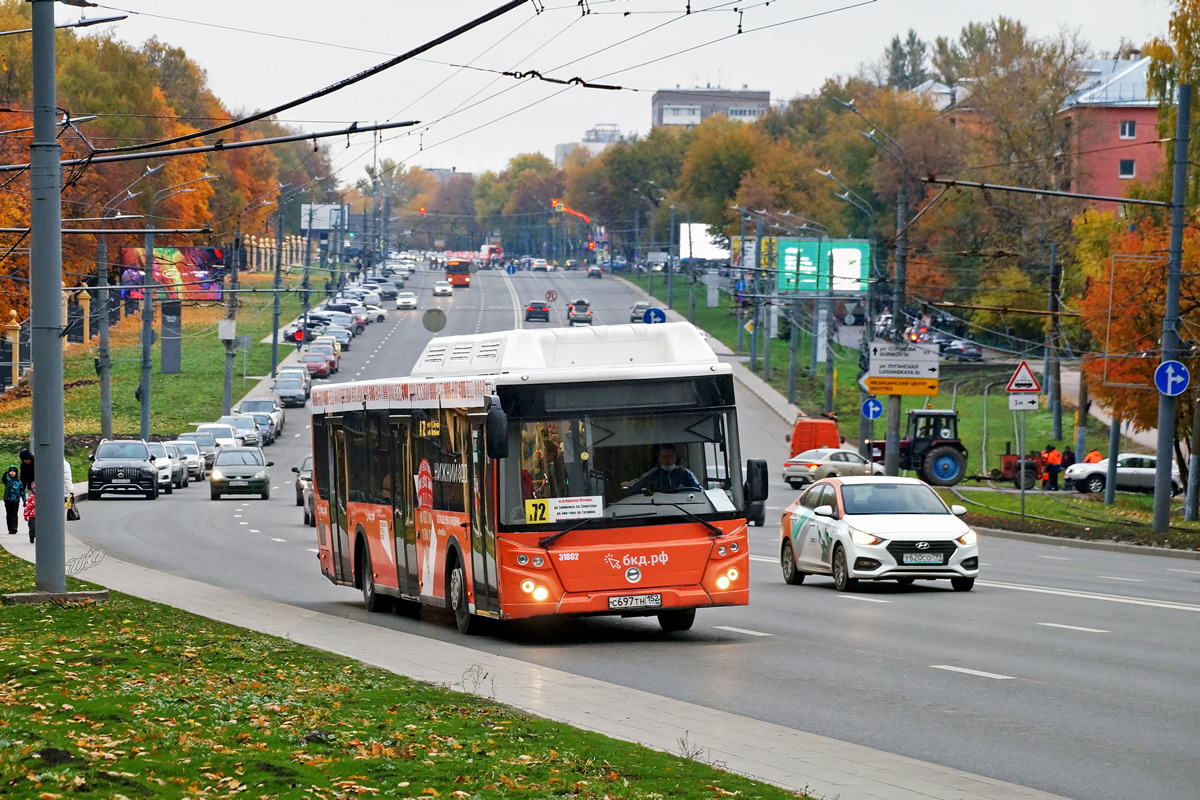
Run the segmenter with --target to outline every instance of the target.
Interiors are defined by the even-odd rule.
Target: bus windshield
[[[742,479],[735,435],[736,422],[731,411],[720,409],[690,410],[617,413],[576,412],[542,420],[510,420],[509,457],[499,462],[501,523],[506,526],[541,530],[568,525],[587,517],[604,517],[589,527],[601,528],[624,524],[617,520],[659,518],[729,519],[743,512]]]

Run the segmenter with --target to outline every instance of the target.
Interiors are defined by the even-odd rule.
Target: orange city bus
[[[471,282],[470,269],[472,262],[468,259],[451,258],[446,261],[445,269],[447,282],[456,287],[469,287]]]
[[[460,631],[470,633],[482,618],[515,619],[549,614],[655,616],[666,631],[690,629],[697,608],[749,603],[746,503],[767,498],[766,462],[750,459],[743,481],[731,368],[717,359],[700,333],[688,323],[510,331],[432,339],[408,377],[322,386],[312,392],[315,511],[321,571],[334,583],[361,588],[368,611],[386,610],[399,601],[451,608]],[[658,462],[670,468],[645,477]]]

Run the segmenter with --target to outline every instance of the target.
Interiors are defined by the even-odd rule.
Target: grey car
[[[220,417],[217,422],[221,424],[227,424],[234,428],[237,436],[241,439],[241,443],[247,446],[262,446],[262,437],[253,416],[241,414],[233,414]]]
[[[1149,492],[1153,491],[1157,461],[1155,455],[1127,454],[1118,454],[1116,474],[1116,488],[1120,490]],[[1108,458],[1094,463],[1077,463],[1067,468],[1063,474],[1065,488],[1074,488],[1083,493],[1100,493],[1104,491],[1107,482]],[[1172,464],[1172,495],[1179,495],[1183,489],[1178,469]]]
[[[222,449],[217,456],[214,468],[210,475],[210,498],[217,501],[225,494],[258,494],[264,501],[270,497],[270,479],[269,468],[274,463],[266,460],[261,449],[257,447],[228,447]]]
[[[303,407],[307,401],[308,393],[298,378],[282,377],[275,381],[272,392],[278,397],[285,406]]]
[[[203,466],[205,473],[212,467],[218,447],[216,440],[211,433],[203,432],[197,432],[193,433],[182,433],[177,436],[177,440],[182,441],[191,441],[196,444],[203,457],[204,462]]]

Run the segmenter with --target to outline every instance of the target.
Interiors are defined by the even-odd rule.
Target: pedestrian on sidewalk
[[[35,479],[34,462],[34,457],[31,451],[27,449],[22,449],[19,453],[19,459],[20,463],[19,476],[22,483],[27,487],[32,485]]]
[[[1076,463],[1076,455],[1070,446],[1063,448],[1062,455],[1062,462],[1061,466],[1064,473],[1068,468]]]
[[[35,543],[35,522],[36,502],[34,485],[31,484],[24,503],[24,517],[28,525],[30,543]]]
[[[18,466],[14,464],[8,468],[3,478],[4,492],[3,496],[6,513],[6,519],[9,535],[16,535],[18,527],[18,510],[25,498],[24,486],[20,479]]]
[[[1045,453],[1046,459],[1046,466],[1049,482],[1048,491],[1059,491],[1059,485],[1058,478],[1062,465],[1062,455],[1053,444],[1049,444],[1046,449]]]

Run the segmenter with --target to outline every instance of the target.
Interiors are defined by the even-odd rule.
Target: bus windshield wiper
[[[725,535],[725,532],[700,517],[677,503],[664,503],[652,502],[652,505],[665,506],[671,506],[677,509],[690,519],[702,525],[710,531],[710,536],[717,537]]]
[[[598,519],[606,519],[601,515],[600,517],[588,517],[556,533],[542,538],[538,540],[538,545],[543,548],[547,548],[568,533],[581,528],[590,523]]]

